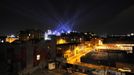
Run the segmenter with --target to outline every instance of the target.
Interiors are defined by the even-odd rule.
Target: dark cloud
[[[0,13],[0,32],[3,33],[13,33],[17,31],[29,28],[38,28],[46,30],[48,28],[53,28],[57,26],[59,22],[60,23],[67,23],[73,25],[74,29],[76,29],[80,31],[92,31],[98,33],[123,33],[132,32],[134,23],[133,20],[134,16],[134,1],[132,0],[87,0],[4,0],[4,1],[0,3],[1,12]]]
[[[109,30],[108,32],[110,32],[113,33],[111,32],[116,33],[125,33],[123,34],[127,33],[134,32],[133,27],[134,29],[134,5],[132,6],[131,6],[128,8],[124,10],[113,19],[108,23],[107,23]]]

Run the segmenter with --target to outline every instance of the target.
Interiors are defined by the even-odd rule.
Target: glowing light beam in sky
[[[48,36],[50,35],[54,35],[58,36],[62,34],[63,33],[70,33],[72,30],[72,26],[74,26],[70,24],[70,25],[67,23],[62,23],[60,24],[55,28],[53,30],[49,30],[46,32],[45,33],[44,38],[45,36],[45,40],[50,40],[52,39]]]

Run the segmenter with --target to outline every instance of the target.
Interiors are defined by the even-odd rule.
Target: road
[[[88,48],[88,50],[80,50],[80,52],[74,56],[67,58],[67,63],[74,64],[77,62],[80,62],[80,58],[86,54],[92,51],[91,48]]]
[[[97,65],[86,63],[82,63],[80,60],[81,57],[94,50],[94,49],[89,46],[84,47],[84,50],[79,50],[79,52],[75,55],[67,58],[67,63],[72,64],[83,66],[90,68],[97,69],[103,70],[102,69],[104,70],[105,68],[105,70],[108,69],[115,71],[117,71],[117,68],[113,67],[106,66],[102,65]]]

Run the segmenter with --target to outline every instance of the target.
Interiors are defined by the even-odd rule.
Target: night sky
[[[85,31],[93,32],[101,34],[123,34],[127,33],[134,32],[134,0],[4,0],[0,2],[0,26],[0,34],[10,34],[15,33],[21,30],[34,28],[35,29],[41,29],[45,31],[47,30],[45,29],[51,29],[55,28],[58,24],[67,24],[71,26],[74,30],[86,32]]]

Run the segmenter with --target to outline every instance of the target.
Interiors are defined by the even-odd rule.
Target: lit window
[[[40,60],[40,56],[39,53],[36,57],[36,60]]]

